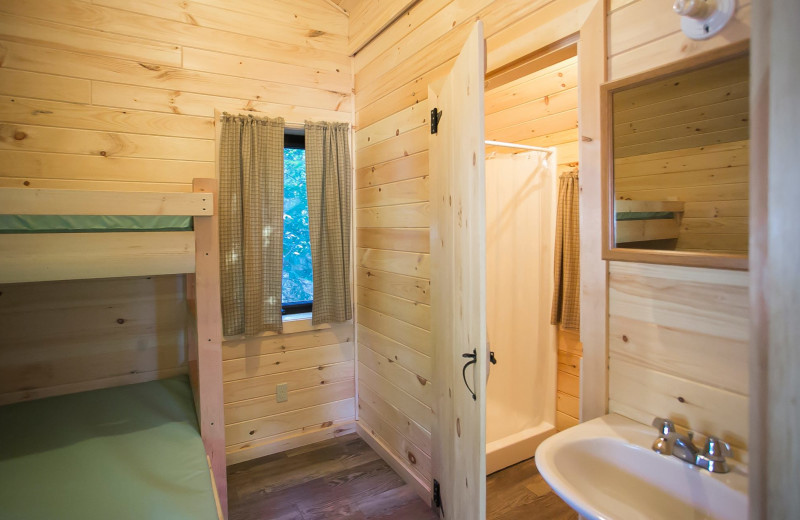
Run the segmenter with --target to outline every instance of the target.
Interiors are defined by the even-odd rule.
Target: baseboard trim
[[[432,496],[430,483],[426,482],[408,468],[401,459],[378,437],[371,434],[368,428],[364,427],[360,419],[356,423],[356,432],[376,453],[408,484],[413,488],[426,504],[430,504],[432,500]]]

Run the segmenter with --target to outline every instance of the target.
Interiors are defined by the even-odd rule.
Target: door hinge
[[[432,499],[434,508],[441,510],[442,516],[444,516],[444,510],[442,502],[441,494],[440,485],[438,481],[434,479],[433,484],[433,494]]]
[[[431,111],[431,134],[438,134],[438,125],[441,120],[442,116],[442,111],[434,107]]]

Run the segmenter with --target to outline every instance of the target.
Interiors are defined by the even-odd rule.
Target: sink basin
[[[713,474],[684,462],[672,456],[659,455],[650,449],[657,435],[655,429],[615,414],[611,414],[578,425],[548,438],[536,449],[535,460],[540,473],[557,494],[585,518],[610,520],[655,519],[746,519],[748,514],[747,481],[746,466],[730,460],[731,472],[724,474]]]

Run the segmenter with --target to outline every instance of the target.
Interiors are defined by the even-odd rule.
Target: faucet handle
[[[726,457],[732,457],[732,451],[729,444],[714,436],[709,436],[707,439],[704,450],[704,455],[710,458],[722,460]]]
[[[663,418],[659,417],[655,417],[652,422],[652,426],[659,430],[660,433],[665,436],[676,431],[676,429],[673,421]]]

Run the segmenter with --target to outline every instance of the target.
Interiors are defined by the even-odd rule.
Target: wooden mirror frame
[[[624,248],[616,247],[615,231],[615,214],[613,210],[615,202],[614,179],[613,118],[613,108],[612,97],[614,93],[657,81],[667,77],[711,66],[747,55],[749,51],[749,39],[640,73],[602,84],[600,89],[601,129],[602,214],[606,224],[602,228],[602,258],[606,260],[638,262],[685,266],[742,270],[748,270],[748,255],[742,255],[679,251]]]

